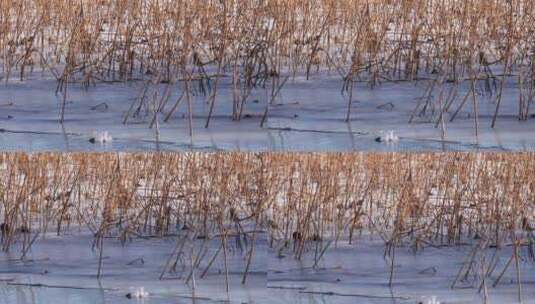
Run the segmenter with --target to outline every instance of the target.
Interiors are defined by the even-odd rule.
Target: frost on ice
[[[89,141],[92,143],[97,143],[97,142],[102,144],[111,142],[113,139],[109,133],[107,132],[109,131],[98,132],[94,131],[92,134],[92,136]]]

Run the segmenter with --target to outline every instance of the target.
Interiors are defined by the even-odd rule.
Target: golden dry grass
[[[390,285],[393,281],[395,252],[397,247],[408,247],[417,252],[427,247],[474,245],[452,286],[476,271],[471,267],[486,249],[493,248],[495,254],[487,265],[488,278],[497,268],[499,250],[512,246],[515,250],[503,272],[509,267],[511,261],[520,259],[520,248],[524,248],[528,259],[534,259],[535,153],[478,154],[474,153],[421,154],[405,153],[292,154],[258,153],[108,154],[2,153],[0,157],[0,213],[2,225],[2,248],[7,251],[15,245],[21,249],[22,260],[39,235],[52,231],[60,235],[73,230],[86,229],[94,235],[94,247],[99,248],[101,258],[105,238],[115,238],[124,244],[137,238],[158,237],[177,237],[177,246],[165,266],[160,278],[173,269],[172,259],[178,258],[186,243],[195,248],[195,240],[203,240],[197,256],[205,258],[209,241],[220,240],[220,246],[211,262],[223,251],[225,259],[230,246],[236,246],[245,252],[243,282],[245,283],[258,238],[266,238],[275,252],[291,252],[297,260],[305,254],[314,254],[315,267],[330,247],[342,241],[355,242],[360,235],[373,235],[385,243],[385,255],[391,262]],[[198,265],[203,258],[197,258],[193,265]],[[102,276],[100,261],[97,275]]]
[[[535,13],[532,1],[520,0],[446,0],[344,0],[194,1],[153,1],[101,0],[97,1],[33,0],[1,0],[0,5],[0,59],[5,82],[16,74],[23,80],[31,70],[40,69],[50,71],[59,81],[58,90],[67,95],[67,83],[78,82],[87,86],[103,81],[145,80],[148,84],[186,82],[183,89],[189,92],[191,81],[198,82],[199,89],[207,94],[212,110],[221,75],[230,75],[233,85],[233,118],[239,120],[252,89],[270,83],[273,95],[284,82],[284,76],[304,72],[308,77],[320,69],[328,69],[339,74],[343,81],[348,103],[347,119],[350,119],[354,82],[365,81],[374,86],[386,81],[429,80],[429,96],[414,112],[437,112],[437,125],[456,100],[458,110],[472,101],[477,115],[477,96],[475,88],[465,96],[456,96],[459,83],[467,81],[492,93],[497,104],[493,127],[499,111],[505,82],[508,78],[514,78],[520,90],[518,119],[528,119],[534,95],[533,85],[534,57],[532,42],[535,36],[531,27]],[[166,106],[165,95],[155,106],[158,112]],[[211,109],[206,123],[207,127],[212,113]]]
[[[437,154],[258,154],[250,153],[196,154],[46,154],[1,154],[0,159],[0,196],[2,221],[13,227],[23,226],[44,231],[62,232],[72,226],[86,226],[94,230],[103,223],[128,223],[127,227],[122,227],[120,235],[154,233],[162,235],[175,230],[174,223],[186,224],[205,236],[218,230],[215,226],[203,226],[207,223],[232,222],[236,216],[248,219],[257,218],[257,224],[269,230],[274,238],[290,240],[297,230],[304,241],[315,236],[345,238],[362,229],[373,231],[386,238],[396,235],[418,246],[426,242],[454,243],[474,234],[484,235],[498,243],[510,232],[525,228],[532,219],[535,200],[535,154],[469,154],[459,153]]]

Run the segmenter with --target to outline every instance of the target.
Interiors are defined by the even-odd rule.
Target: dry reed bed
[[[168,121],[181,103],[187,103],[191,115],[191,95],[200,92],[206,94],[206,102],[210,104],[206,122],[208,128],[223,77],[231,79],[232,118],[239,121],[254,89],[267,88],[266,108],[261,125],[265,122],[269,107],[290,77],[303,72],[307,78],[319,71],[327,69],[340,76],[342,91],[347,103],[347,121],[351,118],[354,83],[366,82],[373,87],[383,82],[426,80],[428,85],[410,120],[418,116],[429,116],[445,129],[445,115],[452,121],[467,104],[472,104],[475,132],[478,128],[478,103],[489,99],[496,107],[492,127],[496,123],[506,82],[511,78],[518,88],[518,99],[509,101],[518,104],[518,118],[526,121],[530,116],[530,106],[534,97],[534,31],[530,30],[535,12],[530,0],[474,0],[470,1],[456,0],[297,0],[153,1],[101,0],[97,1],[33,0],[1,0],[0,5],[0,57],[2,77],[6,81],[14,77],[25,79],[33,70],[46,70],[58,79],[57,91],[63,97],[63,107],[68,96],[68,84],[76,82],[88,87],[99,82],[143,80],[145,84],[123,122],[149,111],[151,127],[160,119]],[[179,99],[169,97],[178,91]],[[65,114],[62,108],[61,122]]]
[[[177,246],[160,277],[169,269],[175,269],[180,255],[187,243],[198,251],[190,265],[193,270],[204,261],[211,261],[208,266],[223,252],[226,262],[228,247],[239,249],[245,253],[243,282],[245,282],[258,240],[267,238],[271,247],[282,256],[289,252],[299,260],[305,254],[313,254],[315,267],[327,251],[341,241],[353,242],[363,233],[370,233],[385,241],[385,258],[391,261],[393,283],[395,248],[410,247],[416,252],[427,247],[474,245],[473,249],[460,270],[458,280],[478,270],[473,265],[481,252],[493,247],[495,254],[487,265],[486,278],[494,274],[500,250],[513,246],[516,253],[506,267],[515,259],[518,263],[520,249],[524,247],[529,259],[533,259],[533,227],[535,200],[535,153],[501,154],[450,153],[446,154],[275,154],[271,153],[95,154],[5,154],[0,154],[0,214],[2,223],[2,248],[7,251],[14,246],[20,248],[22,260],[38,237],[47,232],[61,233],[81,228],[90,230],[94,236],[94,247],[102,253],[105,238],[114,238],[125,244],[137,238],[158,237],[177,237]],[[207,255],[209,242],[216,242],[219,248],[213,257]],[[199,240],[203,243],[198,248],[193,245]]]

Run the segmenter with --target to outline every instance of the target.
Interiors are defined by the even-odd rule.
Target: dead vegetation
[[[47,233],[53,232],[59,235],[80,228],[89,230],[95,238],[93,248],[100,258],[97,276],[105,275],[101,260],[106,239],[115,239],[125,245],[139,238],[175,238],[176,246],[163,267],[160,280],[183,268],[185,281],[194,286],[196,273],[202,279],[216,259],[226,259],[230,247],[244,254],[242,282],[246,282],[258,241],[267,240],[276,254],[301,259],[304,255],[313,256],[313,267],[340,242],[356,242],[361,234],[371,234],[385,242],[385,260],[391,265],[390,285],[395,283],[394,262],[396,248],[410,248],[416,253],[427,247],[439,248],[445,246],[473,246],[451,287],[457,287],[461,281],[481,290],[499,283],[504,272],[513,265],[520,276],[520,259],[534,260],[535,155],[529,153],[499,154],[450,153],[446,154],[274,154],[221,153],[217,154],[187,153],[174,154],[0,154],[0,213],[2,225],[2,249],[7,251],[17,247],[23,260],[31,246]],[[514,248],[510,260],[503,269],[498,269],[498,255]],[[215,243],[218,249],[210,254],[208,248]]]
[[[124,118],[125,124],[134,117],[148,116],[152,128],[159,120],[168,121],[179,108],[187,106],[190,123],[192,118],[191,105],[193,94],[204,94],[208,109],[205,117],[208,128],[222,85],[231,85],[232,119],[241,120],[253,90],[266,90],[263,123],[269,112],[269,107],[290,77],[303,74],[307,79],[326,70],[340,77],[343,97],[347,104],[347,121],[352,118],[352,103],[358,91],[354,92],[356,83],[365,82],[373,88],[385,82],[422,81],[427,83],[425,91],[410,119],[424,117],[445,129],[447,120],[453,121],[464,107],[473,113],[475,133],[478,128],[478,104],[483,101],[491,102],[495,108],[492,125],[496,125],[505,90],[514,82],[516,99],[509,101],[518,103],[518,120],[528,120],[534,97],[534,31],[530,30],[535,12],[531,2],[524,0],[501,1],[421,0],[348,0],[192,1],[128,1],[2,0],[0,14],[0,47],[1,77],[6,82],[13,78],[26,79],[32,72],[45,71],[53,75],[58,81],[57,91],[62,108],[60,120],[64,119],[69,85],[76,83],[88,87],[101,82],[141,81],[145,84]]]

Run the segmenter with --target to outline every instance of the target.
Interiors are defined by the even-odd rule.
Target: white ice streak
[[[98,132],[94,131],[92,135],[91,141],[98,142],[102,144],[111,142],[113,139],[111,135],[110,135],[108,131]]]
[[[432,296],[431,298],[427,299],[428,300],[424,303],[429,304],[440,304],[440,302],[438,301],[436,296]]]
[[[392,129],[391,130],[386,132],[382,132],[383,134],[379,137],[375,140],[379,142],[390,143],[395,143],[399,142],[399,138]]]
[[[139,287],[134,291],[128,294],[127,297],[129,298],[133,298],[140,299],[145,298],[149,296],[149,293],[144,290],[144,287]]]

